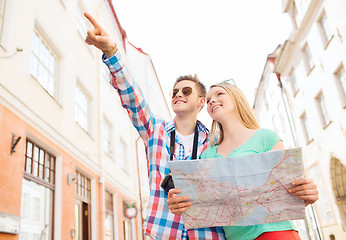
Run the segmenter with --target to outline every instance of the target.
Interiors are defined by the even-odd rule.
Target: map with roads
[[[173,161],[169,162],[175,185],[176,188],[182,189],[181,196],[188,195],[193,203],[191,207],[183,213],[183,220],[186,228],[190,229],[217,226],[242,226],[269,223],[282,221],[303,219],[305,216],[305,205],[304,201],[290,194],[287,189],[291,187],[291,181],[303,177],[302,155],[301,148],[289,149],[256,154],[242,157],[236,157],[193,160],[189,161]]]

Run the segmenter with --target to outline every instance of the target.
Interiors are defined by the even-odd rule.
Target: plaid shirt
[[[180,215],[172,214],[169,210],[167,203],[167,194],[160,186],[161,181],[170,171],[168,164],[169,158],[170,138],[170,134],[175,128],[175,124],[173,121],[169,122],[156,118],[150,110],[138,86],[133,80],[126,66],[121,60],[121,56],[119,52],[108,59],[103,54],[103,60],[110,70],[111,74],[110,82],[118,92],[123,106],[127,111],[134,127],[135,127],[145,144],[148,163],[150,187],[150,196],[146,219],[144,225],[146,235],[150,236],[154,239],[187,239],[187,233],[190,239],[224,239],[224,233],[221,227],[215,228],[203,228],[187,231],[184,227],[182,219]],[[208,146],[208,131],[204,125],[198,121],[197,123],[199,135],[198,138],[198,156]],[[184,147],[179,139],[175,138],[175,155],[173,160],[187,160],[191,159],[192,155],[186,155]]]

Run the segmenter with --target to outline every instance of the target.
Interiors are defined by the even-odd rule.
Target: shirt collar
[[[197,125],[199,134],[199,138],[203,143],[208,137],[209,131],[204,124],[197,120]],[[165,127],[167,132],[170,133],[176,129],[175,121],[173,120],[167,123]]]

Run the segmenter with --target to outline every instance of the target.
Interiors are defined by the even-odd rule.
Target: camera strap
[[[192,159],[197,159],[197,154],[198,136],[198,128],[196,123],[195,133],[194,134],[193,146]],[[176,130],[172,131],[170,135],[171,135],[170,144],[170,160],[173,160],[173,158],[175,150],[175,131]]]

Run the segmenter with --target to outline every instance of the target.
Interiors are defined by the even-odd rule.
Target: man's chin
[[[177,115],[185,114],[189,111],[187,109],[180,106],[176,106],[176,104],[173,108],[172,106],[173,112]]]

